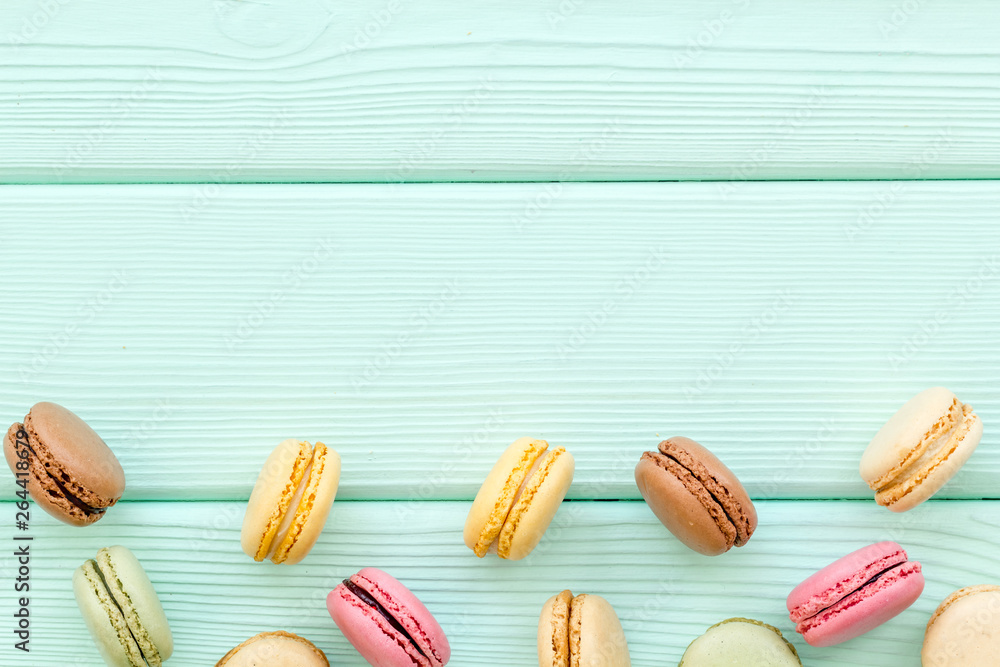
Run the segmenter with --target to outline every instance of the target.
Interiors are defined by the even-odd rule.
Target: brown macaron
[[[22,423],[15,423],[8,429],[4,441],[4,455],[9,466],[19,480],[25,480],[28,492],[38,505],[49,514],[68,524],[80,526],[96,523],[121,497],[125,488],[125,477],[121,465],[109,447],[89,425],[71,411],[54,403],[40,402],[33,406]]]
[[[713,556],[725,553],[734,546],[743,546],[749,540],[757,526],[756,511],[746,491],[735,475],[705,447],[686,437],[674,437],[659,443],[657,452],[644,452],[635,469],[635,479],[641,494],[658,519],[685,545],[702,554]]]

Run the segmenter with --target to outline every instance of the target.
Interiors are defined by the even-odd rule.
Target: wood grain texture
[[[680,1],[524,0],[464,5],[403,0],[305,0],[298,3],[184,0],[162,3],[9,0],[0,7],[0,182],[478,181],[491,180],[857,179],[992,178],[1000,177],[1000,42],[992,2],[963,0],[945,3],[854,0],[832,3],[789,3],[779,0]]]
[[[502,649],[506,665],[535,665],[535,627],[543,601],[563,588],[603,595],[614,605],[624,625],[635,667],[675,665],[687,644],[713,623],[734,616],[749,616],[777,625],[796,644],[807,667],[908,667],[917,663],[925,624],[941,599],[960,586],[996,582],[1000,524],[996,502],[932,502],[904,516],[887,514],[870,502],[761,502],[760,527],[748,545],[715,559],[692,553],[670,536],[642,503],[565,502],[541,546],[525,561],[478,560],[461,542],[467,502],[421,502],[407,508],[403,503],[337,502],[319,543],[303,564],[288,567],[254,563],[240,551],[238,534],[244,505],[235,503],[124,503],[93,527],[71,531],[41,515],[33,516],[32,663],[14,655],[9,641],[0,642],[2,664],[63,664],[74,667],[96,667],[101,664],[72,600],[71,571],[101,547],[116,543],[130,546],[142,562],[162,599],[175,636],[176,652],[168,665],[209,665],[245,638],[264,630],[286,629],[310,638],[326,652],[334,665],[364,665],[325,612],[325,595],[341,580],[366,565],[388,570],[413,589],[442,623],[453,647],[453,665],[495,665]],[[792,588],[814,570],[856,548],[881,539],[898,540],[923,567],[928,582],[923,596],[906,612],[868,635],[838,647],[817,650],[803,643],[786,616],[784,598]],[[5,610],[13,606],[11,587],[0,587],[0,602]],[[0,562],[4,581],[12,579],[10,559]]]
[[[996,183],[748,184],[722,198],[718,184],[566,185],[523,224],[519,217],[549,185],[235,186],[221,189],[189,220],[184,211],[206,193],[202,186],[30,186],[5,188],[0,203],[6,261],[1,264],[0,409],[11,423],[39,399],[61,402],[83,415],[117,451],[128,475],[127,499],[245,500],[267,453],[287,436],[326,441],[343,455],[342,499],[471,499],[501,450],[517,437],[532,434],[568,448],[578,460],[572,498],[638,498],[632,471],[640,453],[670,435],[687,434],[713,449],[741,477],[754,498],[871,498],[857,471],[861,452],[882,423],[907,399],[928,386],[947,385],[981,414],[987,434],[971,461],[940,494],[949,498],[995,498],[1000,457],[993,425],[1000,422],[998,268],[1000,188]]]

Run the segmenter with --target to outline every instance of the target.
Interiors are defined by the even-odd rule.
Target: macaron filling
[[[711,497],[722,511],[735,533],[733,545],[739,547],[747,543],[752,535],[753,529],[751,522],[740,502],[723,482],[716,478],[707,467],[674,441],[666,440],[658,444],[659,454],[673,462],[697,481]],[[728,528],[723,528],[724,532],[729,532]]]
[[[881,480],[873,486],[876,492],[876,499],[881,505],[896,502],[917,488],[924,479],[941,466],[947,464],[950,457],[954,454],[970,431],[974,423],[979,419],[971,406],[961,403],[956,399],[947,414],[928,431],[916,449],[908,456],[906,461]]]
[[[505,523],[532,476],[538,469],[547,449],[547,444],[543,441],[533,441],[525,449],[518,463],[510,472],[504,485],[501,495],[496,501],[493,510],[482,529],[474,550],[478,557],[483,557],[488,553],[498,554],[499,539]]]
[[[69,479],[65,472],[59,469],[55,461],[39,456],[39,451],[44,451],[38,445],[38,437],[32,437],[29,429],[30,423],[16,423],[10,429],[15,432],[15,438],[18,445],[26,448],[33,455],[29,463],[29,471],[39,487],[52,498],[65,500],[78,510],[88,517],[98,517],[107,511],[108,507],[95,507],[85,502],[68,487]],[[109,506],[117,501],[112,500]]]
[[[136,636],[132,626],[128,621],[130,614],[119,602],[100,563],[92,559],[84,564],[84,573],[89,583],[99,598],[109,614],[109,620],[116,631],[120,643],[132,662],[142,661],[138,664],[159,666],[161,662],[158,654],[147,657],[143,651],[142,644]]]
[[[549,470],[566,450],[561,446],[545,453],[535,461],[519,488],[516,494],[510,511],[505,519],[501,530],[491,545],[489,552],[505,558],[509,555],[512,543],[520,521],[531,501],[547,477]]]
[[[419,645],[404,627],[390,612],[362,587],[349,579],[346,579],[341,583],[363,603],[372,608],[377,612],[398,632],[409,642],[418,653],[426,659],[430,659],[424,652]]]
[[[921,573],[921,565],[917,562],[904,562],[890,567],[872,577],[859,587],[835,603],[798,623],[796,627],[796,631],[803,634],[849,609],[871,597],[877,589],[886,588],[907,577]]]
[[[901,548],[856,570],[848,577],[834,584],[820,594],[811,596],[790,610],[790,618],[794,623],[799,623],[819,613],[860,589],[872,583],[884,574],[896,567],[907,562],[907,555]]]

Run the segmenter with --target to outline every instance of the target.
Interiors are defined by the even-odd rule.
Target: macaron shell
[[[735,547],[744,546],[756,529],[758,520],[754,505],[742,484],[733,472],[709,450],[690,438],[677,436],[668,439],[657,445],[660,453],[672,457],[688,469],[722,507],[737,532]]]
[[[958,590],[947,598],[938,608],[928,624],[921,653],[922,667],[960,667],[996,665],[1000,655],[1000,586],[975,586]]]
[[[934,387],[921,392],[908,401],[884,424],[871,441],[863,454],[860,465],[860,475],[873,489],[888,482],[891,475],[914,451],[933,429],[935,424],[945,416],[957,398],[954,393],[943,387]]]
[[[113,452],[99,435],[81,418],[69,410],[55,403],[41,402],[33,406],[26,417],[25,424],[34,444],[38,441],[52,459],[70,479],[64,480],[67,486],[79,487],[81,494],[104,500],[94,506],[108,506],[119,500],[125,489],[125,476],[122,467]]]
[[[25,449],[31,453],[27,460],[29,465],[28,491],[40,508],[61,521],[76,526],[90,525],[103,517],[104,513],[87,511],[76,504],[70,498],[87,507],[107,509],[116,503],[125,490],[125,476],[120,464],[112,451],[88,424],[66,408],[52,403],[42,402],[33,406],[23,423],[15,423],[9,428],[4,440],[4,455],[11,470],[15,472],[18,460],[17,449]],[[21,447],[17,446],[19,430],[25,435]]]
[[[263,633],[249,639],[230,651],[216,663],[216,667],[329,667],[329,662],[324,653],[308,640],[288,632],[279,631]]]
[[[548,599],[543,606],[539,619],[537,641],[539,667],[570,667],[570,655],[569,632],[571,605],[573,598],[571,591],[566,590]]]
[[[793,589],[787,598],[786,603],[792,622],[798,623],[831,606],[852,593],[874,577],[892,567],[907,562],[907,554],[899,544],[888,540],[863,547],[829,564],[813,574]]]
[[[244,552],[258,562],[267,557],[274,538],[302,480],[312,457],[312,448],[306,443],[293,438],[281,442],[271,453],[262,468],[249,499],[241,532],[241,545]]]
[[[572,455],[560,446],[548,452],[539,468],[530,478],[519,499],[511,510],[499,536],[498,556],[512,560],[524,559],[537,546],[558,510],[571,484],[575,469],[575,461]]]
[[[966,417],[944,448],[933,458],[917,468],[911,476],[901,483],[888,488],[876,494],[876,502],[895,512],[902,512],[910,510],[935,495],[964,465],[978,446],[983,434],[983,425],[978,415],[973,412]]]
[[[691,643],[685,652],[678,667],[801,667],[801,662],[794,647],[783,636],[777,628],[752,619],[734,618],[715,625]]]
[[[87,513],[72,503],[49,475],[38,456],[32,454],[26,459],[20,459],[17,453],[19,449],[30,452],[33,450],[22,445],[17,446],[19,432],[25,432],[23,424],[15,423],[9,428],[4,440],[4,455],[9,467],[16,472],[18,460],[26,460],[28,465],[27,490],[37,506],[50,515],[63,522],[75,526],[85,526],[96,522],[103,516],[99,513]],[[28,442],[27,438],[21,442]]]
[[[728,520],[723,509],[691,474],[675,463],[671,465],[661,453],[646,452],[635,468],[635,479],[640,492],[649,507],[664,526],[686,546],[704,555],[715,556],[727,552],[736,542],[736,529]]]
[[[99,550],[95,560],[110,593],[121,609],[131,634],[151,667],[157,667],[172,656],[173,648],[173,637],[163,607],[144,569],[131,551],[124,546],[113,546]]]
[[[919,563],[911,562],[899,566],[827,609],[799,624],[797,629],[811,646],[826,647],[839,644],[862,635],[879,626],[896,616],[913,604],[924,590],[924,580]]]
[[[102,657],[109,667],[146,667],[139,648],[128,628],[127,622],[104,585],[94,561],[88,560],[73,573],[73,589],[78,608]]]
[[[365,568],[351,577],[351,581],[359,585],[391,614],[404,628],[435,667],[440,667],[450,660],[450,645],[442,628],[428,609],[406,586],[384,571],[374,568]]]
[[[498,537],[516,498],[517,492],[537,459],[542,456],[548,447],[547,441],[524,437],[516,440],[504,451],[484,481],[475,498],[468,514],[463,533],[464,543],[480,557],[485,556],[494,540]]]
[[[413,649],[401,634],[396,630],[374,609],[360,602],[346,586],[340,584],[327,596],[327,608],[335,623],[349,642],[368,663],[376,667],[430,667],[431,663]]]
[[[572,667],[630,667],[630,657],[626,640],[622,626],[613,608],[607,600],[597,595],[584,594],[575,597],[572,601],[570,627],[570,640],[571,654],[575,654],[576,660],[571,661]]]
[[[312,548],[323,530],[338,489],[341,472],[341,459],[338,453],[320,442],[316,442],[308,484],[297,508],[290,507],[288,511],[295,511],[295,516],[284,540],[278,546],[272,559],[276,563],[295,564],[303,560]]]

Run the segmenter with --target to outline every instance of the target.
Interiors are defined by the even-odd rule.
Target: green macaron
[[[756,620],[744,618],[731,618],[710,627],[707,632],[692,642],[684,654],[678,667],[801,667],[801,663],[793,645],[785,639],[777,628]]]
[[[113,546],[99,550],[95,559],[87,561],[73,573],[73,587],[77,604],[105,662],[112,667],[158,667],[172,655],[173,639],[163,608],[146,573],[132,552],[123,546]]]

